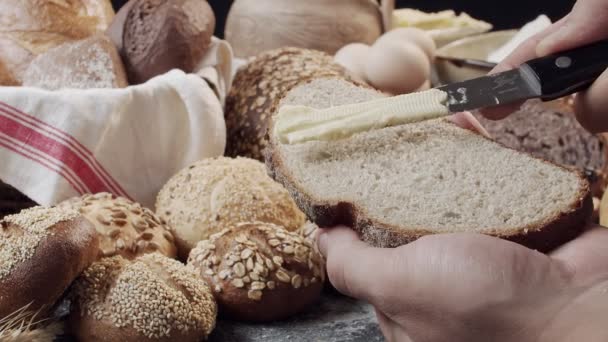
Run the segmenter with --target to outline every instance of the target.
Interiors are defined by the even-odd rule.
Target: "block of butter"
[[[316,140],[330,141],[346,138],[355,134],[371,130],[437,118],[450,114],[446,104],[448,96],[446,92],[436,89],[426,91],[379,99],[367,102],[333,107],[322,109],[315,109],[307,106],[285,105],[280,108],[274,118],[273,134],[283,144],[293,144]]]
[[[427,31],[435,41],[436,45],[440,47],[458,39],[471,35],[486,32],[492,29],[492,25],[484,21],[473,18],[465,13],[456,14],[454,10],[448,10],[432,13],[428,13],[413,9],[407,8],[398,9],[393,12],[393,28],[404,27],[415,27]]]

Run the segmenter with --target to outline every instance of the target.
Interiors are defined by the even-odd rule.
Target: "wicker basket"
[[[24,209],[38,205],[33,201],[13,187],[1,181],[0,182],[0,218],[4,217],[4,216],[16,213]]]

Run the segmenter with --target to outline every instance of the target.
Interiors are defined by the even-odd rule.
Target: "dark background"
[[[464,11],[476,18],[484,20],[493,24],[496,29],[506,29],[519,27],[535,18],[540,14],[547,14],[554,22],[569,12],[576,0],[504,0],[500,1],[482,0],[396,0],[397,7],[409,7],[419,9],[425,11],[437,11],[447,9],[452,9],[458,12]],[[228,0],[208,0],[213,8],[217,19],[216,36],[223,37],[223,29],[226,17],[232,1]],[[127,0],[112,0],[116,9],[123,5]],[[282,0],[285,1],[310,1],[308,0]]]

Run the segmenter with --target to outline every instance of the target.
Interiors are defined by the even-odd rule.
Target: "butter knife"
[[[447,105],[450,112],[456,112],[467,111],[517,102],[534,98],[538,98],[544,101],[549,101],[575,93],[588,88],[608,67],[608,40],[606,40],[544,57],[528,61],[515,69],[461,82],[446,85],[436,88],[448,93]]]

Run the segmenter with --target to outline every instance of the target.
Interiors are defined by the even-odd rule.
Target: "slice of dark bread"
[[[337,141],[316,141],[292,145],[281,144],[270,135],[266,153],[266,162],[270,175],[287,188],[299,206],[313,222],[325,228],[344,223],[356,230],[365,241],[378,247],[395,247],[429,234],[460,232],[482,233],[510,240],[540,251],[547,252],[577,236],[584,228],[592,213],[592,204],[588,182],[580,172],[566,168],[509,148],[442,119],[370,131]],[[320,108],[369,100],[383,96],[376,92],[338,79],[320,79],[296,87],[283,99],[282,104],[296,104]]]

